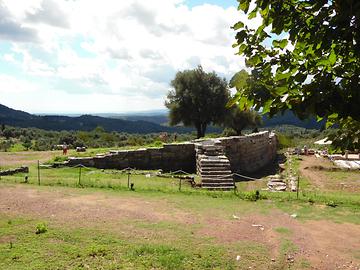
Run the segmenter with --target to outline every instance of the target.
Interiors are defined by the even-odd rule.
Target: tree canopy
[[[201,66],[200,66],[193,70],[180,71],[176,74],[175,79],[170,83],[173,88],[169,93],[165,105],[170,111],[169,116],[171,125],[182,123],[186,126],[194,126],[197,131],[197,138],[204,137],[207,126],[211,123],[221,123],[224,117],[226,111],[225,107],[229,99],[230,95],[227,82],[216,74],[214,72],[208,73],[203,70]]]
[[[270,116],[291,109],[301,120],[315,114],[320,119],[326,119],[328,127],[336,123],[340,128],[336,143],[343,148],[350,147],[360,149],[360,28],[360,0],[255,0],[253,9],[249,10],[251,0],[239,0],[239,9],[248,15],[248,19],[260,18],[261,23],[259,27],[254,29],[240,21],[232,27],[237,31],[236,37],[237,43],[233,46],[238,48],[238,54],[245,56],[245,63],[252,71],[247,84],[235,83],[238,92],[235,98],[241,109],[253,107],[257,110],[261,109]]]
[[[256,111],[252,110],[242,110],[237,106],[233,106],[229,108],[229,111],[225,118],[224,125],[226,127],[233,129],[236,133],[236,135],[242,135],[242,131],[247,128],[249,127],[256,128],[262,125],[262,119],[260,115]]]

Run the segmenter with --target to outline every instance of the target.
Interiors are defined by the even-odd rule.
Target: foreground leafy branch
[[[336,123],[340,128],[339,134],[334,142],[338,148],[358,148],[360,120],[360,42],[360,1],[354,0],[343,1],[339,0],[256,0],[254,8],[250,11],[250,0],[239,0],[239,9],[247,15],[249,20],[259,18],[261,23],[256,29],[252,29],[241,20],[232,27],[237,32],[234,47],[238,48],[238,54],[245,56],[245,63],[252,71],[247,84],[235,83],[238,92],[235,98],[241,109],[253,107],[257,110],[261,110],[271,116],[289,109],[302,119],[315,115],[320,119],[326,119],[328,128]],[[345,136],[350,130],[352,136]]]

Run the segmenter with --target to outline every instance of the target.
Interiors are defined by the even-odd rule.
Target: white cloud
[[[113,0],[91,1],[86,0],[68,1],[40,0],[3,0],[11,20],[25,29],[35,29],[39,39],[37,44],[31,42],[13,45],[13,53],[22,55],[19,65],[29,74],[53,80],[63,80],[88,89],[90,97],[111,95],[108,99],[109,104],[117,99],[138,97],[141,109],[151,108],[153,104],[162,105],[172,79],[178,70],[195,68],[200,63],[206,71],[214,71],[228,78],[234,73],[245,66],[241,57],[235,55],[235,50],[231,47],[235,34],[230,28],[242,15],[233,7],[227,8],[206,4],[190,9],[180,0],[159,0],[145,1],[135,0],[123,1]],[[57,87],[55,91],[71,94],[72,89]],[[124,103],[124,108],[133,108],[137,103]],[[86,98],[89,103],[88,108],[92,108],[95,101],[91,102]],[[8,55],[7,61],[14,60]]]

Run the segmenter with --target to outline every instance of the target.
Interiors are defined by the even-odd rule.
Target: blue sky
[[[163,109],[166,96],[170,89],[170,83],[177,71],[194,68],[200,64],[208,71],[214,71],[228,79],[245,65],[243,59],[235,55],[235,51],[231,46],[234,42],[234,32],[229,28],[243,16],[237,9],[237,1],[201,0],[155,0],[149,1],[131,0],[127,1],[109,0],[95,1],[81,0],[72,1],[58,0],[1,0],[0,6],[0,103],[13,108],[35,113],[86,113],[127,112]]]

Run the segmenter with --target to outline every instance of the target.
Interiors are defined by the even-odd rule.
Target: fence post
[[[297,200],[299,197],[299,188],[300,178],[298,174],[297,188]]]
[[[81,186],[81,170],[82,166],[80,163],[79,170],[79,178],[78,185]]]
[[[236,183],[234,178],[234,174],[233,176],[233,182],[234,188],[234,192],[235,196],[237,192],[237,188]]]
[[[127,181],[128,179],[127,186],[129,190],[130,187],[130,169],[128,169],[128,174]]]
[[[39,159],[37,163],[38,167],[37,165],[38,173],[38,184],[40,187],[41,182],[40,177],[40,164]]]
[[[181,191],[182,181],[181,177],[180,179],[179,177],[179,191]]]

